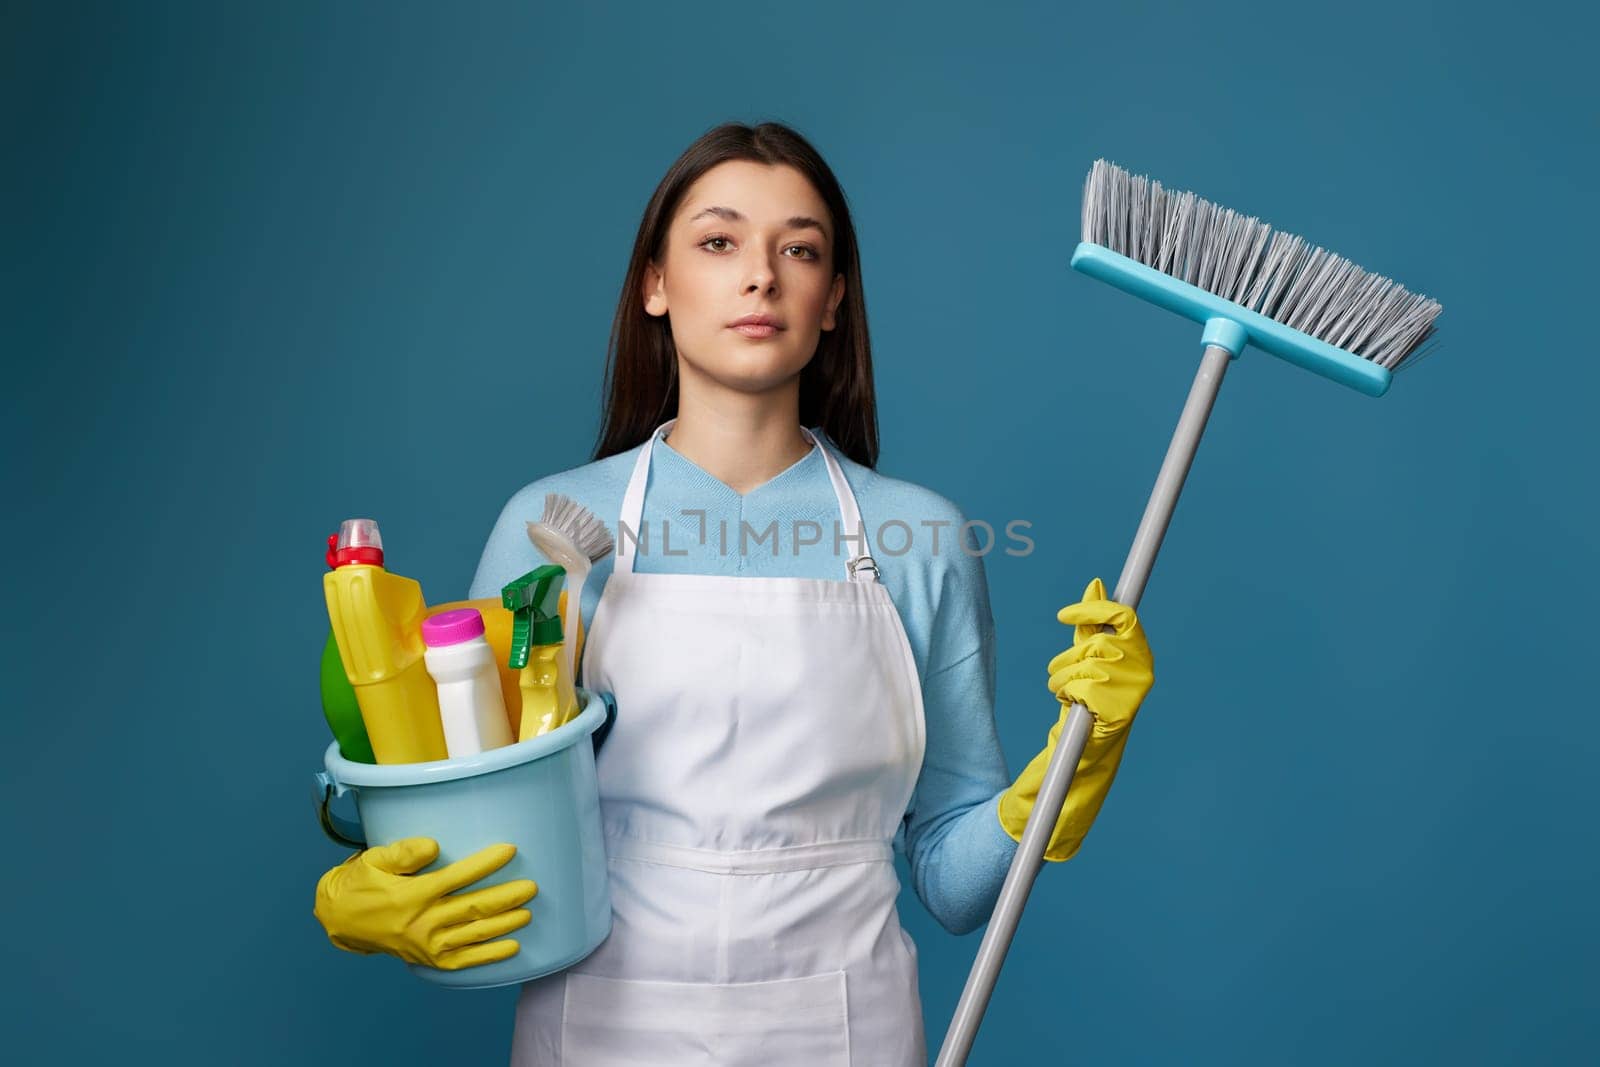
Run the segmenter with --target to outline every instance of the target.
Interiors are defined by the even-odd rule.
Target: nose
[[[767,254],[759,252],[748,258],[749,265],[745,286],[745,293],[760,291],[775,295],[777,289],[777,273]]]

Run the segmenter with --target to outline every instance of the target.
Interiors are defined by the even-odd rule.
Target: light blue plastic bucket
[[[340,755],[337,742],[330,744],[317,779],[325,828],[334,834],[342,822],[327,811],[327,802],[348,791],[354,795],[366,844],[377,846],[415,835],[437,839],[441,853],[429,872],[497,843],[513,843],[518,851],[510,863],[469,888],[476,889],[524,878],[537,882],[538,894],[526,905],[532,916],[530,924],[508,935],[520,944],[520,953],[504,961],[452,971],[407,964],[413,973],[433,983],[456,988],[487,988],[524,982],[566,968],[591,953],[609,935],[612,920],[592,736],[607,720],[607,705],[600,695],[577,689],[584,710],[573,721],[545,735],[469,757],[412,764],[377,765],[348,761]],[[346,822],[343,837],[352,836]]]

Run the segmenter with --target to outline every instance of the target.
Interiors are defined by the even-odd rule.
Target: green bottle
[[[372,764],[376,761],[354,691],[346,674],[333,633],[330,629],[321,662],[321,700],[326,720],[338,744],[342,756],[349,761]]]

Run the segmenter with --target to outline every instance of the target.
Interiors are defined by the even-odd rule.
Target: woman
[[[577,966],[524,986],[517,1011],[514,1064],[924,1064],[926,1055],[913,944],[897,922],[893,846],[906,852],[916,893],[944,927],[959,934],[980,925],[990,913],[1061,726],[1024,773],[1009,784],[993,718],[994,635],[981,556],[961,542],[963,513],[934,492],[878,474],[875,396],[855,234],[841,188],[813,148],[785,126],[727,124],[705,134],[668,170],[644,213],[615,321],[603,428],[593,463],[535,481],[510,499],[489,538],[469,595],[482,598],[543,561],[524,533],[549,491],[566,494],[607,522],[619,545],[585,585],[580,675],[584,687],[615,694],[619,716],[597,759],[615,920],[610,938]],[[452,967],[486,962],[515,950],[500,937],[528,921],[531,882],[445,897],[507,861],[509,845],[463,860],[416,887],[429,842],[368,851],[325,877],[317,912],[338,945]],[[1051,661],[1049,687],[1063,705],[1082,700],[1096,725],[1046,857],[1060,861],[1074,854],[1108,789],[1133,715],[1151,684],[1149,649],[1132,610],[1109,601],[1099,580],[1057,617],[1078,627],[1074,646]],[[407,900],[403,923],[364,922],[340,882],[360,885],[368,901]]]

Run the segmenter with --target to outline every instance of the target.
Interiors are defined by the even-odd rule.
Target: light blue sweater
[[[915,892],[938,922],[952,933],[967,933],[988,920],[1016,846],[997,822],[997,796],[1010,783],[994,720],[995,660],[994,627],[982,557],[957,542],[965,517],[954,504],[927,489],[882,475],[845,457],[818,427],[811,430],[835,455],[856,498],[881,576],[904,623],[922,685],[927,737],[923,767],[894,846],[907,857]],[[852,544],[836,555],[833,536],[840,517],[824,460],[815,448],[787,469],[746,494],[739,494],[659,438],[653,452],[641,524],[650,540],[635,556],[636,571],[842,579]],[[529,541],[525,524],[543,514],[545,493],[560,492],[592,511],[617,536],[621,502],[640,447],[535,481],[511,497],[489,536],[468,596],[497,597],[503,585],[547,561]],[[584,588],[581,608],[586,631],[613,567],[614,554],[597,563]],[[818,537],[803,521],[815,522],[823,533],[818,543],[796,548],[795,527],[800,522],[800,541]],[[740,552],[741,521],[754,531]],[[778,539],[755,540],[775,522]],[[898,518],[906,527],[891,525],[878,543],[879,528]]]

